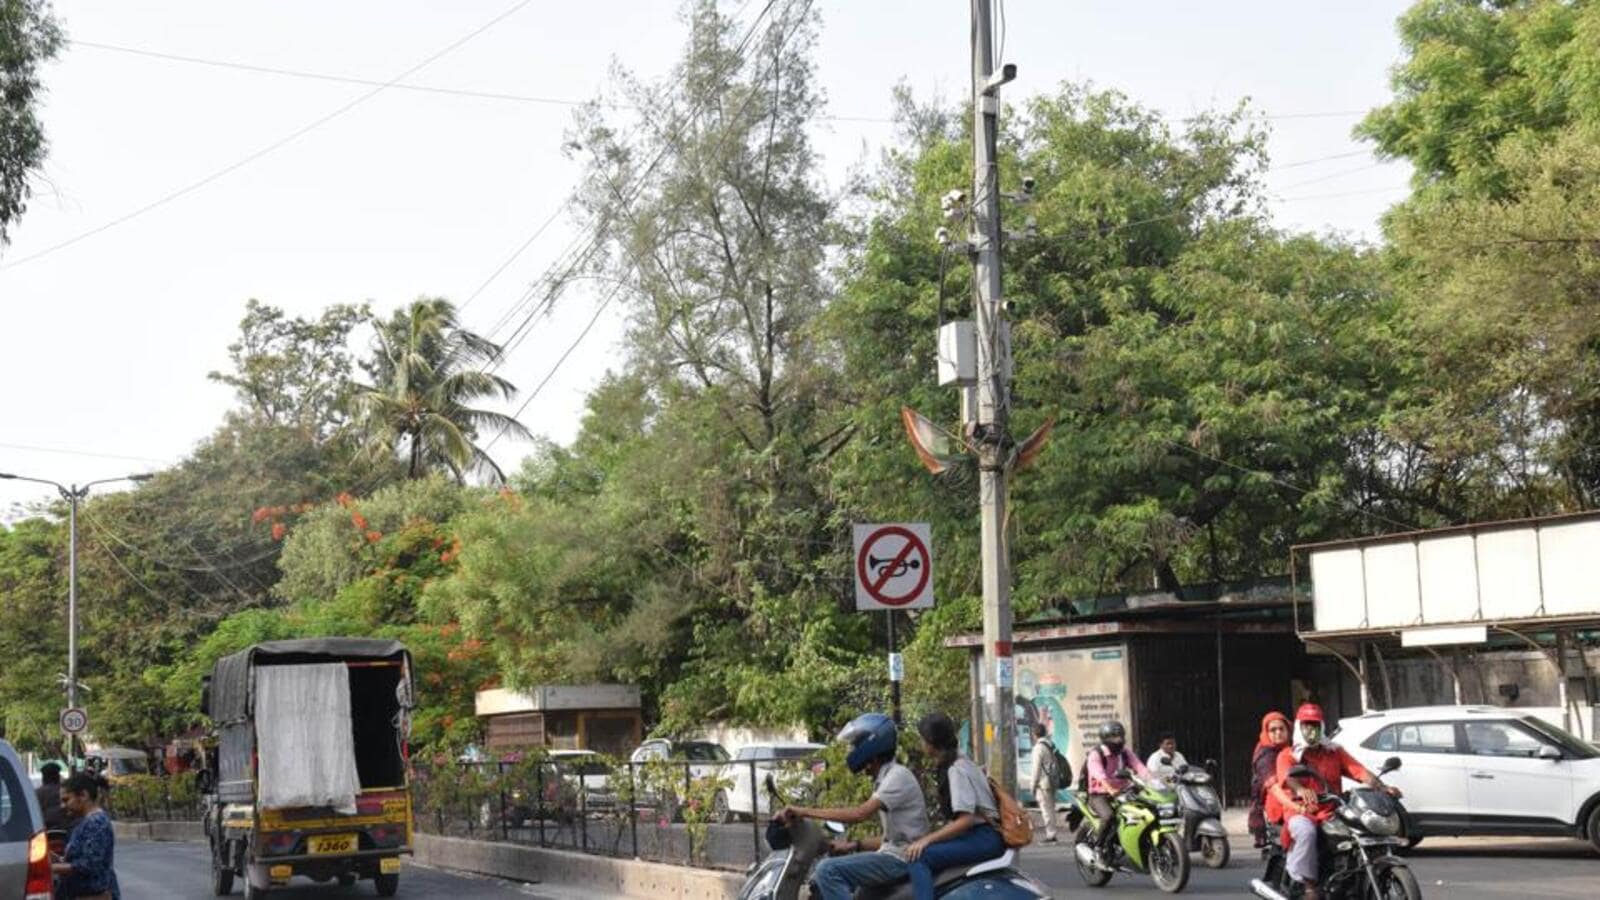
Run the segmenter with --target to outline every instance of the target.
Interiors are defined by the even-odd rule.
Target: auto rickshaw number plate
[[[335,834],[333,835],[319,835],[313,836],[308,839],[309,852],[313,855],[326,855],[354,853],[358,845],[357,836],[353,834]]]
[[[379,869],[381,874],[399,874],[401,867],[401,860],[397,857],[387,857],[380,860]]]

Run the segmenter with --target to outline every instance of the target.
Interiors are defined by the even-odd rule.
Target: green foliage
[[[481,436],[493,439],[503,434],[526,439],[532,434],[511,416],[468,405],[485,398],[511,399],[517,391],[512,383],[488,371],[501,355],[500,346],[460,326],[454,305],[442,298],[421,298],[377,324],[373,358],[365,367],[373,383],[356,387],[351,402],[366,443],[366,457],[376,461],[403,460],[408,477],[418,479],[434,471],[447,470],[462,482],[467,474],[485,473],[503,481],[503,472],[476,442]]]
[[[63,670],[66,650],[65,600],[67,587],[64,575],[65,537],[62,529],[43,519],[26,519],[8,528],[0,526],[0,659],[7,661],[0,668],[0,710],[4,711],[5,737],[19,749],[54,756],[62,755],[57,719],[63,696],[55,675]]]
[[[63,37],[48,0],[0,0],[0,107],[0,249],[9,242],[10,229],[23,214],[32,192],[31,178],[42,164],[46,154],[46,143],[38,108],[43,91],[39,75],[42,65],[54,58],[62,45]]]
[[[1590,507],[1600,498],[1600,307],[1594,299],[1596,182],[1593,175],[1600,137],[1600,4],[1547,0],[1491,4],[1430,0],[1416,4],[1400,22],[1407,58],[1395,71],[1395,102],[1371,114],[1359,130],[1386,153],[1414,164],[1416,191],[1388,216],[1395,286],[1422,357],[1414,406],[1395,415],[1395,431],[1414,452],[1405,464],[1416,494],[1448,521],[1523,516]]]

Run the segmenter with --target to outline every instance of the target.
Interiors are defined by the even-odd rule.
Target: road
[[[205,845],[197,843],[163,843],[120,841],[116,853],[117,871],[123,900],[215,900],[210,888],[209,856]],[[522,900],[555,898],[558,894],[542,894],[536,886],[448,873],[408,864],[402,873],[399,897],[408,900],[447,898],[454,900]],[[271,893],[273,900],[316,900],[340,898],[375,897],[369,881],[345,890],[332,883],[321,885],[298,879],[288,888]],[[242,897],[242,888],[235,887],[234,897]]]
[[[1411,861],[1426,896],[1433,900],[1506,900],[1513,898],[1550,898],[1554,900],[1591,900],[1600,874],[1600,859],[1584,844],[1568,841],[1433,840],[1412,852]],[[203,845],[127,842],[118,846],[118,870],[125,900],[203,900],[210,897],[208,859]],[[408,866],[402,878],[401,897],[410,900],[482,898],[493,900],[571,897],[571,890],[550,889],[542,894],[538,885],[521,885]],[[1079,881],[1066,845],[1040,846],[1027,850],[1024,868],[1050,886],[1058,897],[1148,898],[1165,897],[1145,878],[1119,875],[1105,888],[1092,893]],[[1187,895],[1246,897],[1248,881],[1257,874],[1254,854],[1240,847],[1230,868],[1218,871],[1196,867]],[[331,885],[297,884],[293,889],[272,894],[285,900],[373,896],[369,883],[347,890]]]

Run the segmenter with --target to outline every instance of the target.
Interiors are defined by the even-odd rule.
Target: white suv
[[[1600,749],[1537,717],[1514,710],[1488,706],[1444,706],[1395,709],[1342,719],[1334,739],[1374,772],[1390,757],[1398,756],[1404,765],[1385,779],[1401,788],[1411,821],[1408,832],[1415,841],[1425,836],[1488,835],[1567,836],[1588,840],[1600,850]]]

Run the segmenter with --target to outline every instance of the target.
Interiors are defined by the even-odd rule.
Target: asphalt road
[[[215,900],[210,888],[210,864],[206,845],[195,843],[163,843],[120,841],[116,851],[116,866],[123,900]],[[527,900],[554,896],[540,893],[537,886],[454,874],[408,864],[402,871],[399,899],[410,900],[445,898],[452,900]],[[347,889],[332,883],[321,885],[298,879],[287,888],[270,894],[276,900],[335,900],[339,898],[375,897],[370,880]],[[233,896],[242,897],[242,888],[236,885]]]
[[[1600,856],[1579,842],[1475,839],[1432,840],[1412,852],[1411,862],[1426,897],[1453,900],[1510,900],[1514,898],[1558,898],[1562,900],[1590,900],[1600,893]],[[204,845],[127,842],[118,846],[118,871],[125,900],[202,900],[209,897],[209,865]],[[400,896],[412,900],[483,898],[490,900],[572,897],[572,891],[553,886],[542,894],[538,885],[523,885],[459,875],[408,865],[403,875]],[[1165,897],[1147,878],[1118,875],[1104,888],[1092,892],[1079,881],[1066,845],[1039,845],[1025,852],[1023,867],[1052,888],[1058,897],[1148,898]],[[1187,895],[1248,897],[1248,881],[1258,873],[1254,852],[1239,846],[1228,869],[1213,871],[1196,864]],[[287,900],[374,896],[369,882],[347,890],[336,886],[296,882],[292,888],[272,895]]]

